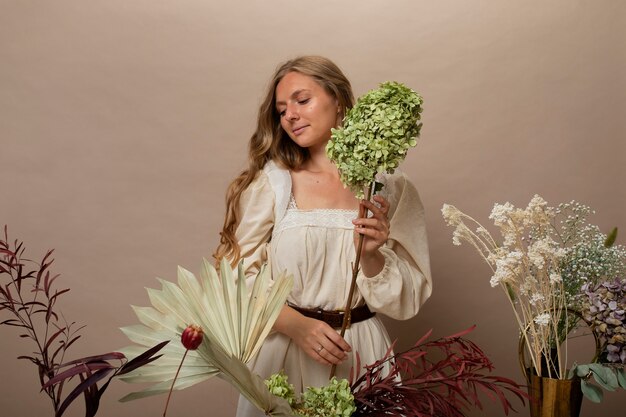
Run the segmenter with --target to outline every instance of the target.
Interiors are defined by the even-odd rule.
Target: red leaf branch
[[[0,325],[17,327],[23,332],[20,337],[30,339],[36,346],[36,351],[31,354],[17,357],[29,361],[37,366],[41,389],[51,400],[56,417],[61,417],[70,404],[82,394],[85,399],[86,417],[94,417],[98,410],[100,399],[113,377],[129,372],[158,358],[156,354],[167,342],[162,343],[150,349],[129,362],[123,354],[116,352],[87,357],[63,363],[64,356],[69,347],[81,337],[78,333],[83,327],[74,329],[75,322],[61,321],[54,309],[59,298],[70,289],[55,289],[52,285],[59,275],[51,275],[49,268],[53,264],[52,249],[46,253],[40,263],[23,257],[25,248],[22,242],[15,240],[12,245],[8,238],[7,227],[4,226],[4,237],[0,236],[0,314],[8,313],[11,318],[0,321]],[[62,397],[64,385],[77,376],[80,381],[65,398]]]
[[[383,359],[365,367],[365,373],[353,382],[351,377],[351,385],[357,408],[353,416],[383,416],[396,415],[422,417],[464,417],[464,410],[474,407],[482,409],[481,394],[493,401],[499,401],[506,415],[514,409],[505,394],[510,393],[516,396],[524,404],[529,397],[516,382],[504,377],[487,375],[493,368],[492,363],[477,345],[463,337],[475,328],[475,326],[454,335],[427,342],[432,330],[423,336],[413,347],[403,352],[392,354],[393,345]],[[357,354],[357,365],[356,369],[360,369],[360,360]]]

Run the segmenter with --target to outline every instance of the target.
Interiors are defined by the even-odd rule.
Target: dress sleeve
[[[242,194],[239,205],[240,222],[236,230],[235,235],[240,247],[244,265],[245,273],[249,283],[257,274],[262,265],[268,261],[268,243],[271,237],[274,220],[274,202],[275,198],[266,173],[262,170],[255,179]]]
[[[424,211],[418,192],[410,181],[402,174],[390,176],[385,187],[390,187],[388,198],[390,205],[390,231],[388,241],[380,250],[385,260],[384,266],[380,273],[372,277],[367,277],[360,271],[357,279],[357,284],[361,293],[370,309],[399,320],[409,319],[417,314],[420,307],[430,297],[432,290],[432,283]]]

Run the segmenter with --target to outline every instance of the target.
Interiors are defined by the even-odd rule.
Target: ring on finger
[[[321,344],[316,350],[318,354],[324,349],[324,348]]]

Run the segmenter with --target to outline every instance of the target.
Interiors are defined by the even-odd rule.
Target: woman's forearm
[[[373,254],[362,253],[360,263],[361,269],[363,273],[366,277],[372,277],[380,273],[384,267],[385,261],[384,257],[380,251],[376,250]]]

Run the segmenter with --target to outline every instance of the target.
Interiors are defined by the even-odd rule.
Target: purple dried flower
[[[604,282],[594,287],[586,285],[584,290],[587,297],[587,301],[583,307],[583,315],[592,325],[603,347],[603,355],[608,362],[616,363],[617,362],[626,363],[626,278],[617,278],[611,281]]]

